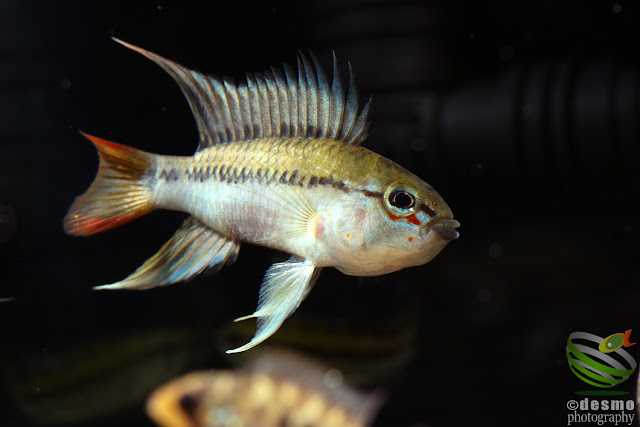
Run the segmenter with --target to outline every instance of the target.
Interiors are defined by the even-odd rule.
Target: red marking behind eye
[[[408,241],[411,242],[412,242],[414,238],[412,237],[408,237]]]
[[[350,232],[349,234],[348,232],[346,235],[347,238],[350,238],[351,236]]]
[[[417,218],[415,214],[413,214],[406,217],[407,221],[413,224],[418,226],[422,224],[420,220]]]
[[[390,213],[387,212],[389,219],[393,221],[397,221],[400,217],[395,216]]]

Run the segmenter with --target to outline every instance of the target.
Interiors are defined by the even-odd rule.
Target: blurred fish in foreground
[[[51,350],[30,356],[1,354],[0,363],[0,379],[3,387],[21,413],[39,424],[49,425],[54,424],[92,423],[114,416],[143,403],[150,392],[164,382],[186,372],[206,366],[205,361],[211,361],[211,349],[203,345],[203,337],[190,331],[169,329],[146,331],[81,343],[63,351]]]
[[[378,393],[366,395],[349,388],[342,383],[342,375],[338,370],[325,368],[303,357],[279,350],[271,350],[258,357],[243,370],[202,371],[191,373],[170,382],[153,393],[147,403],[147,414],[161,427],[368,427],[383,400]]]
[[[271,265],[261,285],[258,307],[254,313],[236,320],[257,318],[257,332],[249,343],[228,352],[239,352],[252,348],[270,337],[306,298],[323,267],[335,267],[346,275],[377,276],[428,263],[452,240],[457,238],[459,225],[446,202],[429,184],[390,160],[359,145],[367,138],[369,103],[360,109],[352,72],[346,92],[342,84],[335,57],[331,84],[315,56],[299,55],[297,77],[291,67],[285,65],[284,72],[274,67],[263,73],[247,74],[246,82],[237,84],[230,79],[203,75],[143,49],[116,39],[119,43],[151,59],[171,75],[186,96],[196,120],[200,137],[199,146],[193,157],[152,154],[85,134],[98,151],[100,162],[97,176],[87,191],[75,200],[64,220],[65,231],[73,235],[86,236],[109,230],[157,209],[177,210],[190,215],[171,239],[157,253],[123,281],[97,287],[101,289],[146,289],[186,281],[205,271],[214,272],[236,260],[242,242],[260,245],[291,254],[288,260]]]

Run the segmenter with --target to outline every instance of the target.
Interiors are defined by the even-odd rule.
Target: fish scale
[[[193,156],[167,156],[149,153],[85,134],[98,150],[100,161],[97,177],[86,192],[75,199],[64,221],[66,233],[85,236],[112,229],[156,209],[178,210],[189,215],[185,222],[155,255],[124,279],[95,289],[146,289],[190,280],[205,271],[215,271],[236,260],[242,243],[253,243],[287,252],[292,257],[269,267],[261,286],[257,311],[235,320],[257,319],[257,331],[250,343],[228,352],[242,352],[266,340],[296,309],[309,292],[323,267],[334,267],[348,275],[375,276],[427,263],[459,234],[455,230],[459,225],[447,204],[431,186],[394,162],[358,145],[367,137],[369,102],[360,109],[353,73],[349,67],[349,85],[345,94],[334,55],[334,75],[330,85],[315,56],[299,55],[297,76],[285,63],[283,72],[273,67],[265,73],[246,74],[246,80],[236,85],[231,79],[204,75],[128,43],[116,41],[158,63],[178,83],[193,112],[199,133],[199,147]]]

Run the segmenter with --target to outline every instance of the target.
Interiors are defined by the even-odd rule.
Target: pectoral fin
[[[236,319],[236,322],[248,319],[253,317],[257,318],[257,332],[250,342],[238,348],[225,352],[229,353],[237,353],[250,349],[270,337],[297,308],[307,295],[319,275],[321,268],[317,268],[311,262],[293,256],[286,261],[273,264],[267,272],[261,286],[258,308],[253,314]]]
[[[95,287],[94,289],[146,289],[190,280],[207,269],[216,271],[226,264],[235,261],[241,244],[209,228],[193,217],[189,217],[165,245],[133,273],[123,280],[115,283]]]

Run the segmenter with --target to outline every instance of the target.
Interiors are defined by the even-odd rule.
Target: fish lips
[[[439,219],[429,225],[426,231],[429,232],[432,230],[438,233],[441,238],[448,241],[454,240],[458,238],[459,234],[456,229],[461,225],[457,220],[451,219]]]

